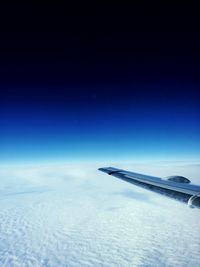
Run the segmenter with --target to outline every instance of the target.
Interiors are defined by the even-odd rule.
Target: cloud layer
[[[134,186],[95,170],[101,166],[91,165],[72,165],[42,166],[2,168],[0,172],[1,183],[0,188],[0,266],[35,266],[53,267],[58,266],[144,266],[198,266],[200,259],[199,253],[200,249],[199,210],[195,209],[189,209],[186,205]],[[138,172],[163,176],[175,174],[184,175],[197,183],[200,166],[196,164],[182,163],[160,163],[158,164],[145,164],[117,166]]]

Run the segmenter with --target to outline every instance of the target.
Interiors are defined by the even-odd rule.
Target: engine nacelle
[[[196,195],[194,195],[191,197],[190,198],[188,201],[188,206],[191,208],[200,208],[200,194]]]

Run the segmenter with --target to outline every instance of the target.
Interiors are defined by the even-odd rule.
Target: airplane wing
[[[106,167],[104,168],[97,169],[108,174],[116,177],[125,181],[144,188],[164,195],[170,197],[188,204],[189,207],[193,208],[195,207],[200,208],[200,185],[191,184],[190,180],[182,176],[171,176],[164,179],[157,177],[141,174],[111,167]]]

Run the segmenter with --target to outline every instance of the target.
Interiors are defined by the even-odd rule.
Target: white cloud
[[[1,168],[0,177],[0,267],[21,266],[49,266],[64,266],[167,266],[198,266],[200,261],[200,252],[199,210],[189,208],[183,204],[137,187],[97,171],[99,165],[67,164],[66,165]],[[116,167],[120,167],[157,176],[166,176],[176,174],[183,175],[197,182],[200,168],[198,164],[187,163],[177,164],[155,163],[153,164],[135,164],[121,165],[115,164]]]

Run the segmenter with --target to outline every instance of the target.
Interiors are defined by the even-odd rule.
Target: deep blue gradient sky
[[[110,13],[106,12],[103,17],[97,10],[92,14],[67,14],[62,9],[56,10],[52,9],[38,12],[36,22],[34,9],[22,10],[23,16],[19,16],[14,9],[9,11],[10,20],[6,17],[8,25],[1,31],[2,40],[1,44],[0,85],[0,161],[4,163],[15,162],[25,162],[93,160],[109,160],[160,159],[191,160],[200,158],[200,126],[199,122],[200,106],[200,80],[199,76],[200,64],[199,47],[200,43],[198,31],[194,26],[198,16],[186,10],[179,11],[178,17],[175,11],[171,15],[169,24],[167,9],[161,10],[156,14],[147,14],[141,10],[135,10],[135,16],[128,8],[122,12],[120,8]],[[189,19],[190,25],[185,19],[186,14]]]
[[[121,159],[167,159],[173,158],[178,160],[187,159],[197,159],[200,155],[199,151],[200,145],[200,129],[199,120],[200,108],[198,98],[198,91],[195,85],[183,84],[167,84],[163,83],[159,84],[133,85],[121,85],[105,88],[69,88],[71,87],[48,89],[19,89],[13,95],[13,90],[5,89],[4,98],[1,102],[0,115],[1,130],[0,137],[0,155],[1,161],[16,161],[31,160],[35,161],[62,160],[76,160]]]

